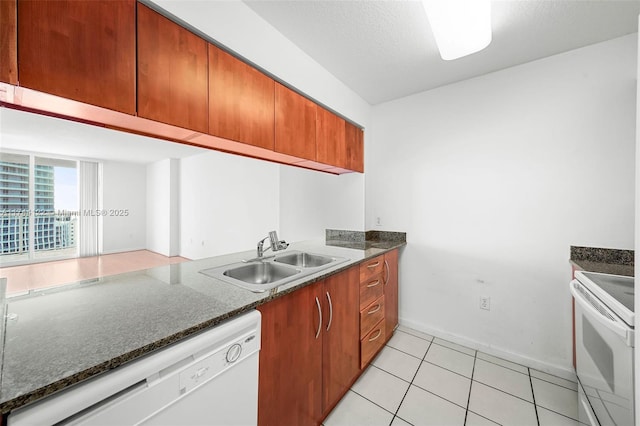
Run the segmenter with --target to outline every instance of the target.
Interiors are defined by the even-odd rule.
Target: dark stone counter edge
[[[623,265],[634,267],[634,250],[613,249],[592,247],[570,246],[570,261],[577,262],[584,261],[598,263]]]
[[[11,411],[71,386],[98,375],[109,371],[161,348],[177,342],[183,339],[220,323],[235,316],[253,309],[259,306],[304,287],[346,270],[368,260],[406,245],[406,242],[393,243],[389,242],[386,248],[376,247],[376,253],[366,254],[363,259],[346,264],[339,268],[310,279],[290,288],[270,295],[259,301],[248,304],[238,309],[226,313],[167,337],[129,352],[57,381],[28,393],[12,399],[0,404],[0,414],[5,415]]]

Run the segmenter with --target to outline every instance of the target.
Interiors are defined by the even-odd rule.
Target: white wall
[[[256,247],[258,240],[266,236],[270,230],[279,230],[279,168],[278,164],[212,151],[181,159],[180,192],[180,203],[181,255],[191,259],[196,259],[252,249]]]
[[[146,219],[147,249],[166,256],[175,256],[180,254],[179,228],[180,224],[179,219],[179,173],[180,169],[179,160],[175,159],[166,159],[146,165],[146,182],[147,192],[146,196],[147,214]]]
[[[408,245],[401,256],[400,319],[402,323],[556,373],[571,368],[571,322],[569,245],[580,245],[633,249],[634,209],[634,161],[637,39],[633,34],[373,107],[373,143],[367,146],[367,228],[374,228],[374,217],[380,216],[386,229],[407,231]],[[491,312],[479,310],[479,296],[491,296]]]
[[[145,249],[146,245],[146,166],[141,164],[104,161],[102,166],[103,184],[103,208],[109,210],[113,209],[129,211],[126,216],[102,216],[103,223],[102,254]]]
[[[364,175],[359,173],[351,173],[338,176],[291,167],[281,166],[280,171],[280,214],[281,232],[280,237],[290,241],[296,241],[314,239],[324,239],[326,228],[335,229],[364,230]]]

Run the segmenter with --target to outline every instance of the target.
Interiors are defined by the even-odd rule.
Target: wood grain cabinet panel
[[[262,347],[260,353],[258,418],[258,425],[318,425],[348,390],[360,373],[360,347],[358,266],[332,276],[326,280],[308,286],[258,307],[262,315]]]
[[[263,426],[298,425],[312,425],[317,424],[322,414],[322,375],[323,337],[321,332],[316,335],[321,325],[318,304],[322,304],[324,282],[318,282],[258,307],[262,315],[262,344],[259,356],[259,380],[258,425]]]
[[[359,295],[359,271],[356,266],[342,273],[334,275],[326,279],[324,291],[325,312],[328,316],[325,322],[323,348],[323,410],[326,415],[334,407],[343,395],[347,392],[360,370],[360,358]]]
[[[291,155],[299,158],[316,161],[316,104],[279,83],[275,83],[275,152]]]
[[[17,0],[0,0],[0,81],[14,85],[18,83],[17,72]]]
[[[138,29],[138,116],[204,133],[208,133],[208,42],[144,5],[139,2],[137,11]]]
[[[345,140],[346,160],[346,164],[345,168],[351,170],[362,173],[364,172],[364,134],[363,130],[348,122],[345,122]]]
[[[384,289],[385,305],[385,328],[387,337],[390,338],[398,323],[398,249],[385,253],[384,257],[385,265]]]
[[[274,136],[275,81],[269,77],[214,45],[209,44],[209,133],[216,136],[272,150],[274,149]]]
[[[18,48],[19,82],[21,86],[129,114],[135,114],[135,45],[135,0],[19,0],[18,5]]]
[[[348,168],[346,144],[345,139],[345,120],[321,107],[317,107],[316,118],[316,161],[342,168]]]

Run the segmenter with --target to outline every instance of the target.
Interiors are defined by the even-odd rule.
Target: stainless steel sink
[[[293,251],[282,255],[267,257],[201,270],[200,273],[255,292],[264,292],[279,286],[324,270],[349,260],[342,257],[335,257],[297,251]]]
[[[303,268],[316,268],[333,262],[337,259],[332,257],[302,252],[288,254],[279,256],[274,259],[274,262],[282,263]]]
[[[251,284],[268,284],[273,283],[300,273],[301,271],[272,263],[256,262],[224,271],[223,275]]]

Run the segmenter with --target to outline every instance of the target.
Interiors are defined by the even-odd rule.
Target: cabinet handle
[[[386,278],[384,284],[385,285],[387,285],[388,282],[390,277],[390,271],[388,262],[385,258],[384,263],[386,270]]]
[[[373,268],[377,267],[380,263],[379,261],[374,264],[367,265],[367,268]]]
[[[326,292],[326,296],[328,300],[330,312],[329,313],[329,319],[327,327],[327,329],[325,330],[329,331],[331,326],[333,313],[332,305],[332,301],[329,292]]]
[[[380,280],[375,280],[377,281],[373,281],[366,286],[367,288],[371,288],[377,286],[380,282]]]
[[[378,331],[377,335],[374,337],[368,339],[370,343],[371,342],[375,340],[380,337],[381,333],[381,329],[376,330]]]
[[[318,310],[319,320],[318,328],[315,336],[316,340],[319,336],[322,328],[322,312],[320,304],[318,297],[315,297],[316,302]]]
[[[379,311],[382,306],[378,303],[375,308],[376,309],[373,309],[368,312],[367,311],[367,315],[372,315]]]

